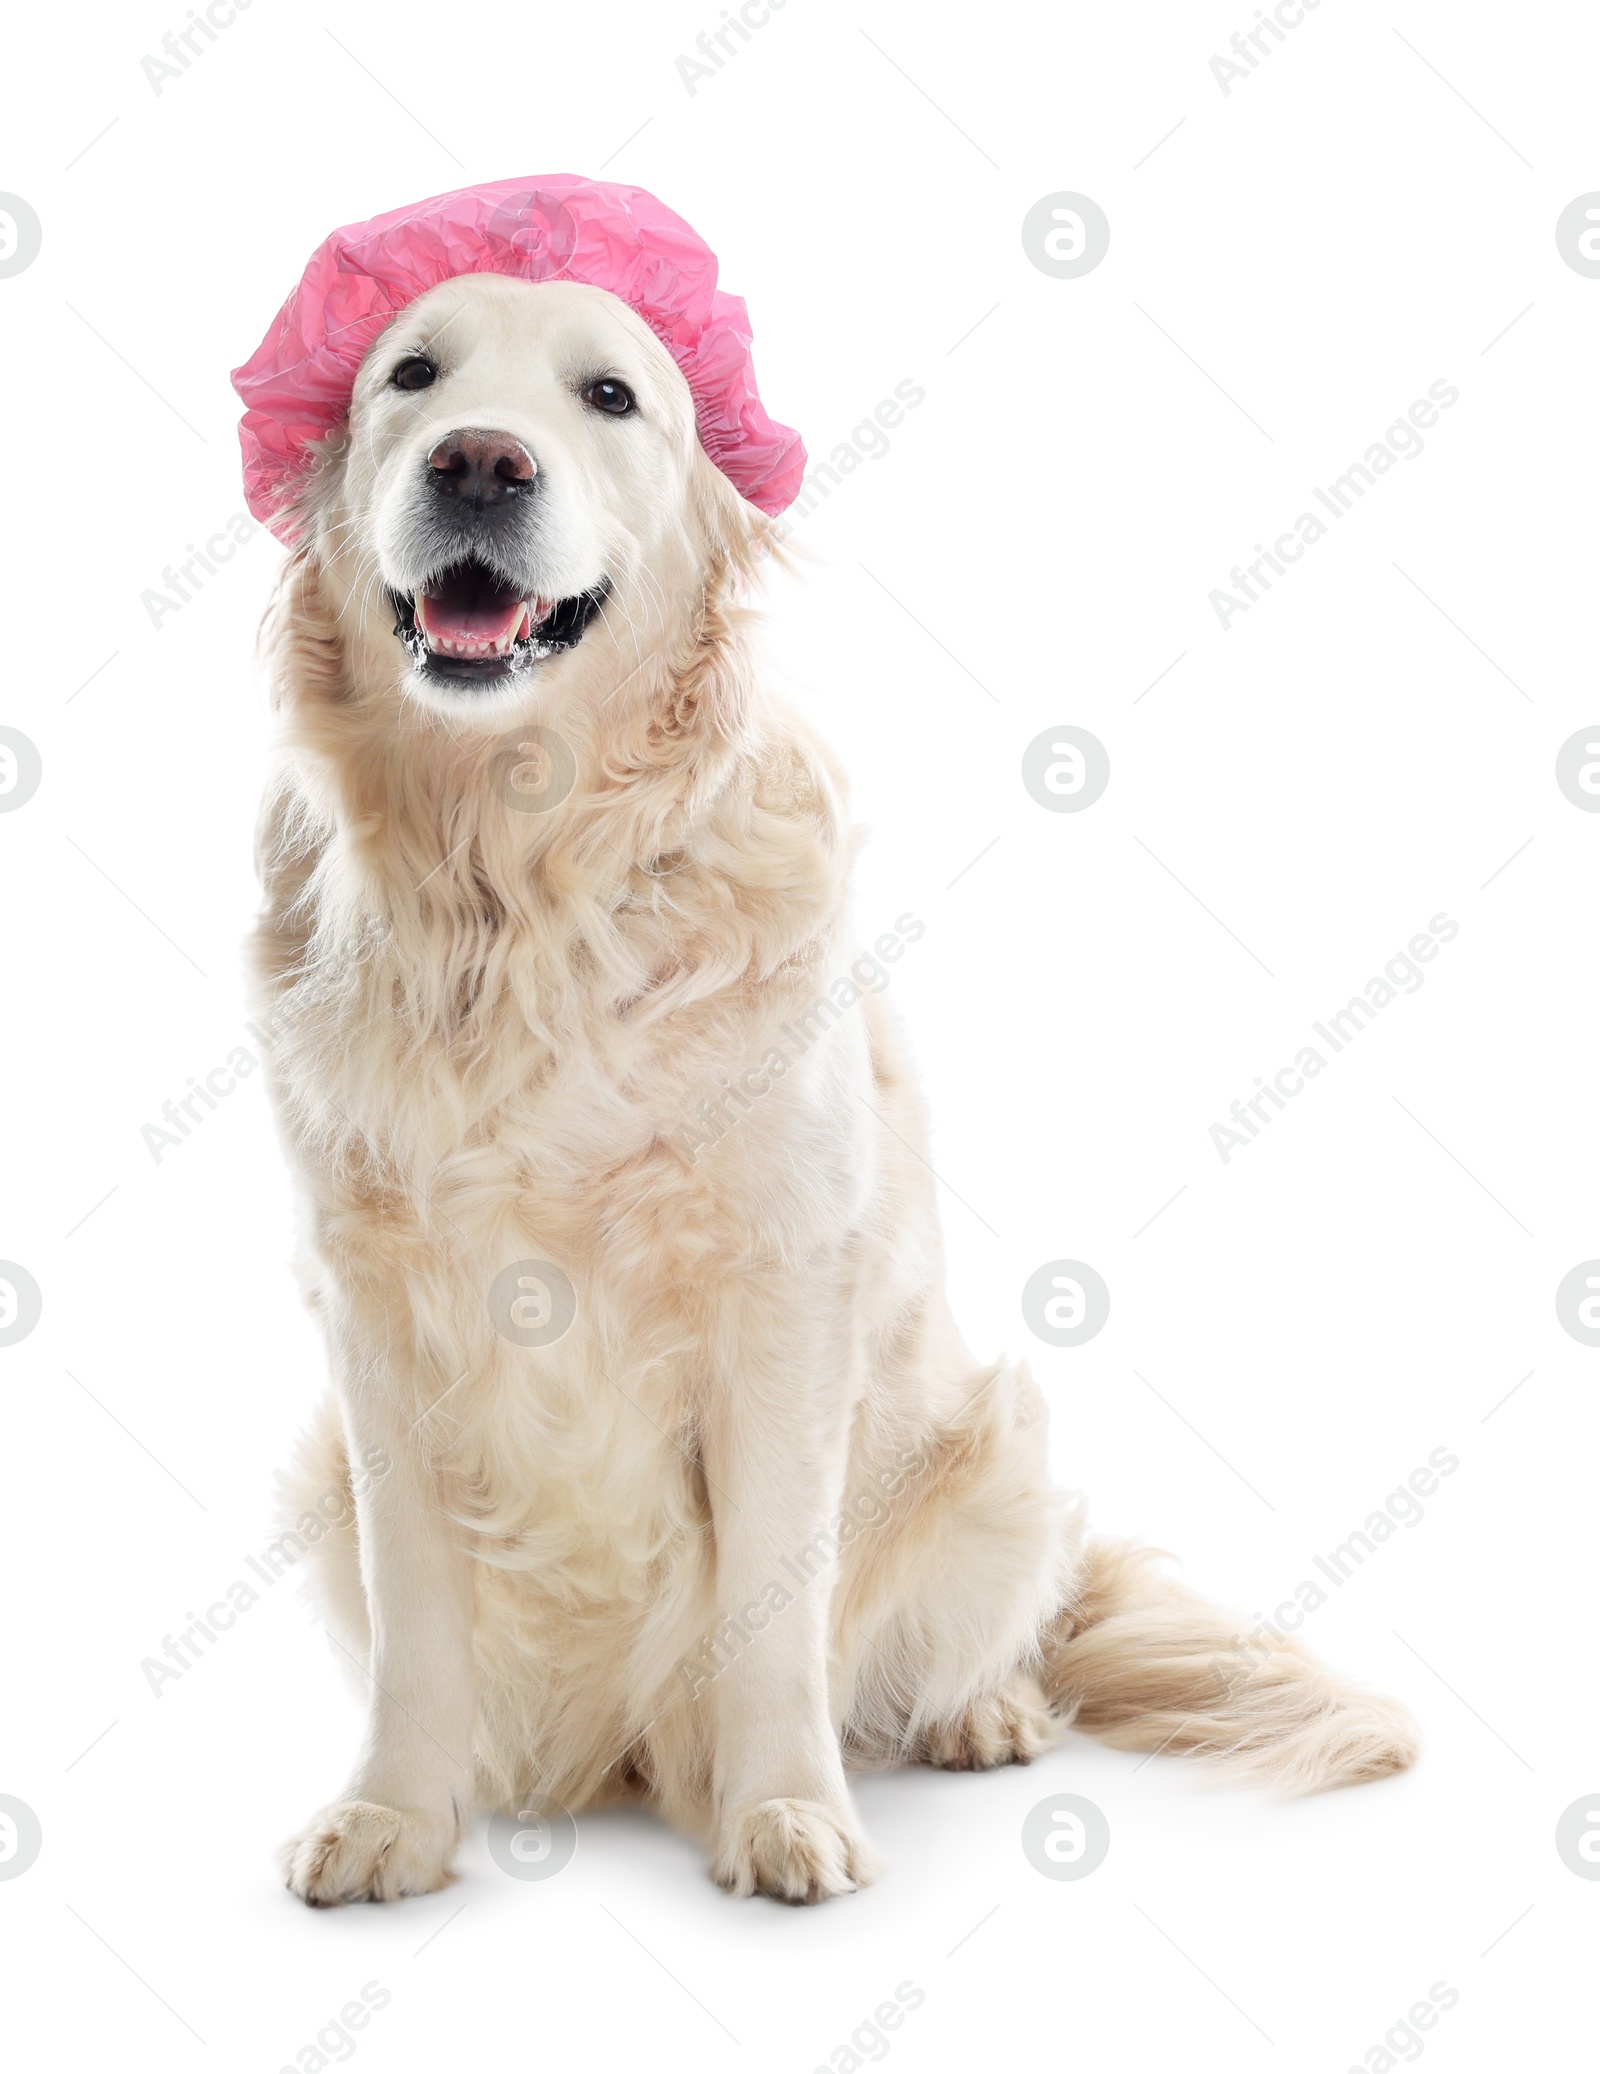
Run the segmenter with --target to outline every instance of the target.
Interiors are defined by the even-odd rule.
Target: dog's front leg
[[[790,1273],[745,1276],[722,1291],[715,1307],[713,1389],[703,1445],[715,1536],[717,1602],[725,1633],[748,1635],[710,1687],[714,1724],[715,1878],[738,1894],[765,1893],[791,1902],[816,1901],[866,1883],[875,1869],[852,1816],[828,1687],[831,1588],[851,1417],[860,1382],[847,1275]]]
[[[442,1887],[471,1804],[476,1693],[472,1649],[473,1593],[472,1563],[448,1520],[392,1376],[382,1361],[347,1364],[357,1377],[344,1391],[345,1422],[353,1460],[385,1465],[355,1483],[362,1580],[372,1644],[363,1670],[368,1690],[368,1720],[361,1753],[347,1790],[286,1847],[284,1862],[291,1889],[312,1905],[397,1898]]]

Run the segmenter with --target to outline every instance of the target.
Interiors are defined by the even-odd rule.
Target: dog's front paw
[[[363,1800],[344,1800],[324,1809],[308,1828],[284,1847],[280,1857],[290,1890],[312,1906],[332,1906],[355,1901],[390,1901],[435,1891],[455,1878],[449,1863],[457,1842],[459,1826],[453,1811],[443,1814],[411,1809],[396,1809]]]
[[[764,1894],[793,1904],[812,1903],[870,1884],[878,1871],[870,1850],[845,1815],[814,1801],[781,1797],[751,1805],[728,1819],[712,1873],[717,1882],[737,1895]]]

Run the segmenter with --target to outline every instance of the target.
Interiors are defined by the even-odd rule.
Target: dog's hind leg
[[[913,1761],[948,1770],[987,1770],[1014,1763],[1027,1764],[1061,1739],[1062,1723],[1052,1709],[1039,1679],[1029,1670],[1017,1670],[998,1689],[978,1695],[954,1718],[929,1723],[909,1754]]]
[[[952,1412],[920,1443],[901,1489],[856,1533],[846,1554],[837,1608],[835,1650],[846,1748],[857,1765],[914,1762],[975,1769],[1032,1758],[1059,1738],[1061,1728],[1036,1679],[1044,1663],[1038,1647],[1070,1584],[1077,1544],[1076,1509],[1049,1481],[1043,1401],[1025,1367],[1002,1363],[964,1378]]]

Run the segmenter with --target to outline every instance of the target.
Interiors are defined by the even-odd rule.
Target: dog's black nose
[[[537,464],[523,445],[510,435],[500,431],[464,428],[451,432],[434,447],[428,458],[431,481],[437,493],[479,510],[511,501],[528,492],[537,477]]]

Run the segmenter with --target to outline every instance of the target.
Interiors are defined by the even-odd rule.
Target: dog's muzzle
[[[416,668],[430,677],[455,683],[494,683],[576,645],[610,591],[609,579],[573,597],[555,598],[542,594],[514,573],[536,565],[542,476],[538,461],[516,437],[497,429],[459,428],[441,438],[427,455],[420,524],[431,572],[412,593],[390,592],[396,615],[395,631],[409,649]]]

